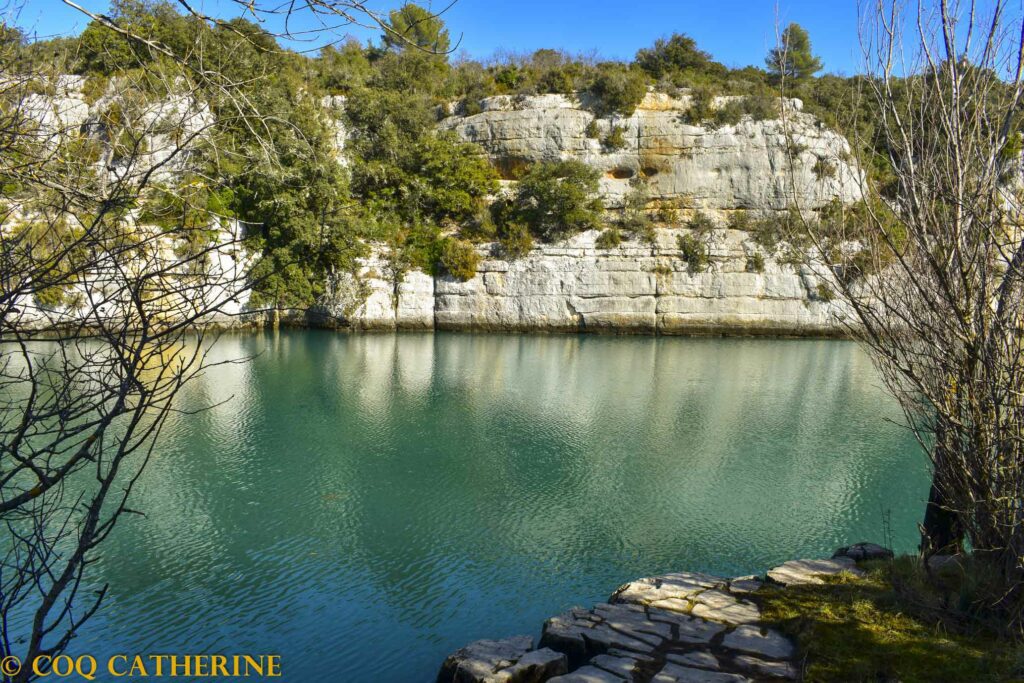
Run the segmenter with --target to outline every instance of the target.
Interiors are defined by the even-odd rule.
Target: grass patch
[[[894,588],[893,577],[907,572],[904,566],[915,558],[899,558],[894,565],[882,562],[863,564],[868,574],[862,578],[845,575],[831,578],[825,585],[796,586],[788,588],[764,587],[754,597],[761,605],[764,620],[794,638],[804,662],[806,681],[924,681],[967,682],[1024,680],[1024,649],[1017,643],[980,632],[956,633],[910,604],[906,593]]]

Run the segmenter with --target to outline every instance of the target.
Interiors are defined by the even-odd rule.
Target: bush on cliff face
[[[606,151],[617,151],[625,148],[628,144],[625,135],[625,128],[617,125],[612,127],[602,141],[602,145]]]
[[[678,246],[681,252],[681,256],[688,265],[690,273],[697,273],[702,272],[706,269],[709,262],[709,249],[706,242],[691,234],[684,234],[678,236]]]
[[[534,242],[528,227],[522,223],[516,222],[511,222],[504,225],[500,233],[499,244],[502,255],[506,258],[513,260],[526,256],[534,247]]]
[[[525,223],[533,234],[550,241],[560,239],[585,230],[598,228],[601,224],[603,205],[597,196],[599,172],[584,163],[576,161],[560,161],[556,162],[542,162],[534,165],[521,177],[510,211],[512,219]]]
[[[621,244],[622,240],[621,232],[616,228],[612,227],[605,230],[599,235],[595,242],[596,248],[605,250],[617,247]]]
[[[631,188],[624,197],[622,217],[620,223],[623,229],[638,239],[649,244],[654,244],[656,240],[655,226],[646,212],[646,208],[650,198],[648,188],[641,177],[638,176],[631,180]]]
[[[480,154],[478,146],[459,141],[453,134],[440,134],[433,131],[435,119],[427,98],[411,96],[388,90],[366,89],[352,93],[346,106],[353,191],[380,210],[392,212],[411,222],[423,220],[439,223],[450,220],[460,222],[473,219],[481,199],[497,191],[497,172]]]
[[[456,279],[464,282],[470,280],[476,275],[480,260],[480,257],[473,244],[467,241],[454,238],[448,238],[443,241],[441,248],[440,262],[444,269]]]

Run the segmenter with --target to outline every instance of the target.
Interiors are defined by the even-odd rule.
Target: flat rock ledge
[[[619,587],[608,600],[589,609],[575,608],[545,621],[537,650],[530,636],[477,641],[448,656],[439,673],[437,683],[688,683],[693,682],[730,683],[797,680],[800,675],[794,644],[784,635],[762,623],[759,607],[749,597],[766,583],[785,586],[823,583],[823,576],[847,572],[860,575],[854,558],[862,555],[857,551],[847,554],[838,552],[832,559],[790,561],[768,571],[764,578],[753,576],[730,578],[685,572],[639,579]],[[865,556],[880,554],[873,545]]]

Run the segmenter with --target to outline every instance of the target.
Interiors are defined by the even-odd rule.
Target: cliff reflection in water
[[[251,364],[216,367],[182,396],[186,408],[229,401],[197,416],[176,416],[135,500],[148,518],[124,520],[99,569],[115,597],[74,646],[81,652],[280,652],[286,677],[296,680],[397,681],[430,680],[444,655],[471,640],[533,631],[544,618],[568,606],[602,600],[620,583],[638,576],[683,569],[742,574],[797,555],[821,555],[846,542],[882,538],[884,513],[891,512],[897,545],[909,550],[928,479],[910,437],[882,420],[899,414],[880,390],[869,360],[851,343],[803,341],[426,334],[344,336],[310,331],[227,337],[214,353],[223,358],[259,354]]]

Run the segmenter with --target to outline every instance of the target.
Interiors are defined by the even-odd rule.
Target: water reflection
[[[214,368],[182,396],[186,407],[224,403],[196,416],[178,416],[167,426],[167,441],[143,480],[136,503],[148,517],[126,520],[116,532],[100,569],[116,597],[76,644],[79,651],[270,652],[282,654],[285,674],[294,680],[398,681],[430,680],[445,653],[472,639],[535,631],[545,617],[573,604],[603,599],[616,585],[635,576],[685,568],[733,574],[757,570],[794,555],[818,555],[848,541],[881,538],[883,513],[891,511],[899,545],[909,549],[927,482],[922,463],[905,433],[880,421],[897,413],[877,388],[870,363],[853,345],[840,342],[465,335],[339,335],[311,332],[226,337],[214,353],[221,358],[260,354],[252,363]]]

